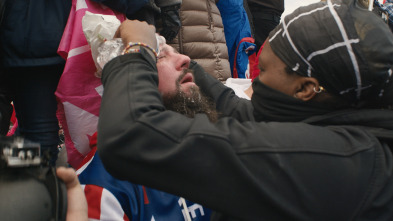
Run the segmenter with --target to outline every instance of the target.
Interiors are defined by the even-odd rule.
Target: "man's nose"
[[[188,56],[180,54],[178,54],[177,62],[177,66],[176,68],[180,70],[184,69],[188,69],[190,64],[190,58]]]

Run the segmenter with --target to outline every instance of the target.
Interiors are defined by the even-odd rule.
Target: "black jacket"
[[[33,67],[51,65],[64,64],[65,60],[56,53],[65,28],[72,4],[72,0],[6,0],[4,15],[0,28],[0,65],[6,67]]]
[[[276,13],[279,15],[281,15],[284,11],[284,0],[247,0],[248,5],[252,11],[254,9],[259,10],[265,12],[269,12]]]
[[[325,117],[318,118],[323,126],[317,126],[316,118],[309,119],[312,124],[300,122],[291,123],[267,122],[254,122],[252,114],[253,110],[250,102],[236,97],[232,90],[227,88],[207,74],[197,64],[192,64],[195,74],[197,84],[204,90],[214,96],[219,110],[229,117],[223,117],[216,123],[211,123],[203,113],[192,119],[171,111],[165,110],[157,87],[158,81],[157,71],[153,60],[143,49],[141,54],[128,54],[114,59],[104,67],[102,81],[105,89],[102,100],[98,129],[98,151],[106,169],[115,177],[162,190],[202,204],[220,213],[212,219],[234,220],[393,220],[393,164],[391,151],[393,136],[393,112],[378,110],[361,112],[345,113],[332,113]],[[335,123],[329,126],[327,118],[331,118]],[[362,125],[358,118],[369,125]]]

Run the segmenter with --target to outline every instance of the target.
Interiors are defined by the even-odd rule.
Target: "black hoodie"
[[[123,55],[111,61],[104,67],[102,81],[105,89],[102,101],[98,129],[98,151],[105,167],[113,176],[181,196],[210,208],[218,212],[211,218],[218,220],[393,220],[393,160],[391,151],[393,136],[393,111],[385,110],[328,113],[327,117],[311,116],[302,122],[256,122],[253,116],[253,108],[250,102],[236,97],[235,93],[207,74],[196,64],[191,65],[195,72],[195,80],[202,90],[213,96],[219,110],[226,116],[212,124],[203,113],[191,118],[164,109],[158,88],[158,74],[153,60],[143,48],[141,53]]]

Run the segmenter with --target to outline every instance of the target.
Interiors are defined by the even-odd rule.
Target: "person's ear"
[[[299,79],[300,83],[299,85],[300,85],[299,89],[296,92],[294,96],[295,97],[304,101],[308,101],[312,99],[317,94],[315,91],[316,88],[319,88],[319,84],[318,80],[312,77],[301,77],[303,78]]]

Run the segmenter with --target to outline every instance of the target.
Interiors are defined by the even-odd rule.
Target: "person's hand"
[[[157,48],[157,42],[155,34],[156,30],[154,26],[147,23],[143,21],[133,20],[125,20],[119,27],[114,37],[121,38],[125,46],[126,45],[130,42],[141,42],[146,44],[153,48]]]
[[[181,26],[180,18],[179,14],[180,4],[177,5],[164,7],[161,8],[161,16],[163,29],[160,32],[161,35],[165,37],[166,40],[170,41],[177,36]]]
[[[77,176],[74,169],[71,168],[59,167],[56,171],[58,177],[65,183],[67,190],[67,201],[68,199],[66,221],[88,221],[88,208],[86,198]]]

